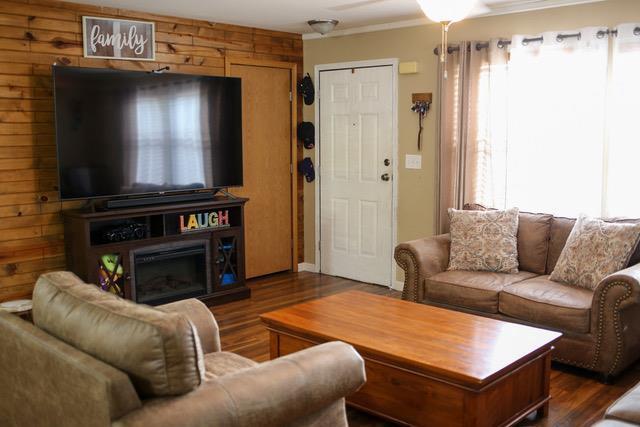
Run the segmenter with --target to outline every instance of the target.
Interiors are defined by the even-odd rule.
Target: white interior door
[[[320,268],[323,273],[384,285],[391,285],[392,245],[392,235],[393,105],[393,66],[379,66],[341,70],[321,71],[319,84],[320,132],[319,150],[320,192]]]

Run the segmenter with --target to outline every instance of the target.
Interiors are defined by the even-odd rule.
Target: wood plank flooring
[[[259,314],[305,301],[353,289],[399,298],[399,292],[382,287],[325,275],[305,272],[301,273],[282,273],[250,281],[249,285],[252,290],[252,298],[211,308],[221,328],[222,350],[234,352],[257,361],[262,362],[269,359],[269,346],[267,330],[258,318]],[[553,366],[551,378],[551,392],[552,398],[549,417],[539,420],[530,419],[522,422],[519,426],[554,427],[571,427],[588,426],[601,418],[606,408],[627,390],[640,381],[640,365],[636,365],[625,372],[611,386],[598,382],[591,373],[561,365]],[[350,426],[367,426],[384,427],[394,425],[356,410],[349,410]],[[358,302],[354,301],[354,311]]]

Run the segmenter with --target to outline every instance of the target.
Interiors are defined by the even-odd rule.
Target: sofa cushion
[[[506,273],[518,273],[517,235],[518,227],[518,208],[513,208],[503,211],[492,210],[486,211],[474,211],[449,209],[451,244],[448,270],[483,271],[488,271]]]
[[[638,384],[628,391],[611,405],[606,411],[605,418],[626,421],[635,424],[640,424],[640,384]]]
[[[626,223],[613,223],[581,216],[576,222],[558,261],[550,277],[551,280],[591,289],[595,289],[603,278],[609,275],[621,270],[626,266],[640,239],[640,224]]]
[[[257,363],[234,353],[220,351],[206,354],[205,353],[204,360],[206,371],[206,378],[209,379],[226,375],[257,366]]]
[[[514,274],[487,272],[453,271],[445,271],[426,279],[425,284],[427,300],[489,313],[498,313],[498,295],[505,286],[536,276],[534,273],[522,271]]]
[[[545,274],[546,263],[548,254],[550,233],[553,216],[549,214],[541,214],[520,212],[519,217],[518,234],[517,238],[519,269],[542,275]]]
[[[517,246],[519,269],[542,275],[546,273],[546,265],[549,246],[550,231],[553,215],[548,214],[536,213],[520,212],[519,216],[517,238]],[[480,204],[474,203],[468,203],[464,205],[464,210],[495,211],[496,209],[486,207]]]
[[[549,275],[553,271],[563,249],[577,219],[558,217],[553,217],[550,232],[549,248],[545,273]],[[631,266],[640,263],[640,245],[638,245],[635,250],[626,266]],[[640,223],[640,219],[620,218],[611,218],[604,221],[618,223]]]
[[[147,306],[136,304],[100,290],[95,286],[86,284],[70,272],[56,272],[42,275],[37,281],[33,296],[33,320],[37,326],[69,344],[127,373],[142,398],[184,394],[198,387],[204,379],[204,359],[195,327],[181,314],[164,312]]]
[[[554,217],[551,224],[550,231],[548,253],[546,265],[546,274],[549,274],[553,271],[568,238],[572,230],[576,220],[574,219],[559,217]]]
[[[593,294],[590,290],[554,282],[549,280],[549,276],[540,276],[506,286],[500,294],[499,301],[499,312],[511,317],[551,328],[580,333],[588,333],[590,329],[590,316]]]
[[[629,267],[640,263],[640,244],[636,246],[636,247],[633,253],[630,258],[628,264],[624,267]],[[636,224],[640,223],[640,219],[624,218],[610,218],[605,220],[609,222],[622,223],[631,223]]]

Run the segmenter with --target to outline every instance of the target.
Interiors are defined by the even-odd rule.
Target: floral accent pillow
[[[518,207],[506,210],[484,211],[473,211],[449,209],[450,229],[451,236],[450,257],[448,270],[486,271],[508,273],[518,273],[517,237],[519,213]]]
[[[612,223],[597,219],[592,219],[581,215],[577,220],[570,234],[553,271],[550,276],[550,280],[595,290],[602,279],[611,274],[623,269],[627,264],[640,239],[640,224],[632,223]]]

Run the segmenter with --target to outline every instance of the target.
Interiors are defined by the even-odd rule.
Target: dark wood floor
[[[352,289],[400,298],[399,292],[382,287],[314,273],[283,273],[251,281],[252,298],[211,308],[220,326],[223,350],[231,351],[260,362],[269,360],[268,333],[258,318],[259,314],[304,301]],[[604,385],[587,372],[562,366],[554,366],[551,378],[551,392],[552,398],[549,417],[539,420],[526,420],[519,426],[562,427],[588,426],[601,418],[604,411],[611,403],[640,380],[640,365],[636,365],[623,374],[611,385]],[[394,425],[354,410],[349,410],[350,426],[389,426]],[[353,309],[358,309],[355,301]]]

